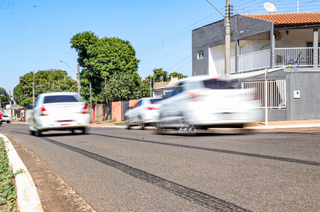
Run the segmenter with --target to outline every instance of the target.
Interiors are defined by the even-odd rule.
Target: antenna
[[[267,11],[271,13],[275,13],[277,10],[276,6],[274,4],[267,2],[265,4],[264,2],[264,7]]]

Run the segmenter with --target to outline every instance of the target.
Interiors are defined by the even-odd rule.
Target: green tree
[[[187,78],[187,76],[177,72],[173,72],[169,74],[167,73],[169,72],[165,71],[161,68],[155,68],[157,69],[153,69],[153,74],[151,77],[150,75],[145,78],[145,80],[149,80],[150,78],[154,79],[155,82],[168,82],[170,81],[172,77],[180,79],[185,78]]]
[[[51,92],[66,91],[70,91],[77,92],[77,82],[67,75],[67,71],[51,69],[49,70],[41,70],[35,73],[35,98],[42,93]],[[29,72],[19,78],[20,80],[18,85],[14,87],[13,94],[13,98],[18,105],[23,106],[31,106],[33,102],[33,72]]]
[[[181,73],[175,72],[173,72],[169,74],[169,78],[171,79],[172,78],[177,78],[180,79],[189,77],[185,75],[184,75]]]
[[[100,95],[105,96],[107,96],[107,99],[111,101],[124,101],[133,99],[137,99],[148,96],[148,88],[145,84],[141,82],[141,78],[140,77],[136,72],[132,73],[128,72],[123,72],[125,73],[116,74],[111,77],[110,78],[105,85]]]
[[[145,89],[149,90],[147,91],[150,92],[150,78],[151,80],[151,88],[153,88],[154,81],[155,82],[168,82],[172,79],[170,78],[176,78],[180,79],[189,77],[181,73],[177,72],[173,72],[168,75],[168,72],[163,70],[162,68],[157,68],[159,69],[153,69],[153,75],[148,75],[142,82],[145,86],[149,86],[149,87]],[[147,96],[149,95],[151,94],[147,94]]]
[[[166,82],[170,81],[170,78],[168,76],[168,72],[163,70],[162,68],[157,68],[159,69],[153,69],[153,77],[155,80],[155,82]]]
[[[131,78],[135,78],[139,61],[135,56],[135,51],[129,41],[122,40],[118,38],[109,38],[105,37],[100,39],[91,32],[83,32],[74,36],[71,40],[71,48],[74,48],[78,53],[78,61],[81,66],[85,68],[81,72],[81,93],[88,102],[89,93],[88,92],[90,83],[91,81],[92,93],[92,100],[95,102],[102,102],[100,103],[108,102],[108,96],[102,95],[102,93],[106,85],[114,83],[121,76],[127,77],[131,74]],[[127,93],[119,94],[122,97],[127,96]],[[121,90],[117,92],[126,92],[126,90]],[[112,83],[108,83],[112,79]]]
[[[6,105],[10,104],[9,100],[9,96],[5,89],[1,87],[0,86],[0,90],[1,106],[3,108],[5,108],[5,104]]]
[[[70,42],[72,43],[71,48],[74,48],[78,53],[78,62],[80,66],[84,67],[86,66],[84,60],[88,59],[88,55],[87,51],[90,45],[95,44],[99,39],[93,32],[87,31],[85,32],[79,33],[74,36],[73,37]]]

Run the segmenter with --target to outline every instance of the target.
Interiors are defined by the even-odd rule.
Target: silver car
[[[50,130],[70,130],[73,134],[77,130],[81,130],[83,134],[86,133],[86,129],[89,125],[90,117],[89,113],[88,108],[84,101],[78,93],[72,92],[53,92],[51,93],[43,93],[38,96],[29,121],[29,130],[31,135],[41,136],[42,132]]]
[[[159,113],[159,121],[157,125],[158,132],[163,132],[164,129],[176,129],[183,133],[188,133],[195,134],[198,129],[205,129],[219,127],[242,127],[247,123],[261,121],[261,110],[257,109],[259,101],[256,91],[253,89],[235,89],[228,78],[224,76],[211,77],[207,76],[197,76],[179,80],[179,84],[175,88],[170,97],[166,98],[160,102]]]
[[[139,100],[134,107],[130,108],[130,110],[125,113],[125,119],[127,127],[128,130],[132,127],[130,126],[140,126],[143,130],[145,126],[152,125],[158,121],[159,116],[158,109],[159,105],[158,103],[163,99],[159,98],[141,98],[143,99],[139,99]]]

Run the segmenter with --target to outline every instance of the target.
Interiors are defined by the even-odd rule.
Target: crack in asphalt
[[[211,210],[227,212],[235,211],[242,212],[246,212],[250,210],[248,210],[236,205],[202,192],[176,183],[157,176],[144,171],[119,162],[99,155],[76,147],[72,146],[44,137],[40,138],[52,144],[59,146],[95,160],[118,170],[133,177],[151,184],[156,186],[171,193],[191,202],[207,208]]]

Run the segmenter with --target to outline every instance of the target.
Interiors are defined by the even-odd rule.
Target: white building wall
[[[209,69],[209,75],[219,75],[224,74],[225,68],[225,45],[220,45],[213,47],[209,48],[209,61],[208,59],[209,65],[208,64]],[[235,42],[231,42],[230,45],[231,65],[231,69],[233,69],[234,71],[235,66],[234,62],[232,64],[232,61],[234,61],[235,54]]]
[[[291,30],[276,30],[276,33],[281,33],[279,34],[281,35],[276,37],[275,48],[288,48],[293,47],[291,48],[298,47],[307,47],[307,42],[313,42],[313,29],[297,29],[293,30],[289,29]],[[288,36],[286,32],[286,31],[288,31]],[[319,40],[320,42],[320,37]]]

